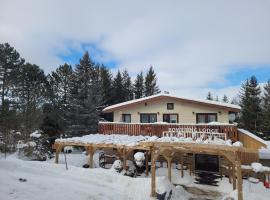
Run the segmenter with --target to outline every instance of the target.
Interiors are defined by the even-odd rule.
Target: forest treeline
[[[106,106],[142,97],[156,94],[160,92],[157,82],[157,77],[151,65],[145,75],[141,71],[133,82],[127,70],[119,71],[114,76],[108,67],[102,64],[96,63],[91,59],[87,51],[74,67],[65,63],[47,75],[44,72],[39,66],[25,61],[15,49],[7,43],[0,44],[0,89],[1,93],[0,116],[0,124],[1,132],[8,132],[11,130],[16,130],[22,132],[27,138],[27,134],[36,129],[41,129],[50,136],[53,136],[62,133],[73,135],[82,135],[96,132],[98,121],[100,117],[101,111]]]
[[[239,123],[239,126],[256,134],[265,139],[270,140],[270,78],[265,85],[261,88],[256,77],[252,76],[245,81],[241,86],[239,93],[236,97],[232,99],[230,103],[240,105],[242,109],[236,121]],[[206,99],[216,101],[220,101],[217,95],[214,99],[211,92],[208,92]],[[228,96],[224,95],[220,102],[228,103],[229,101]]]
[[[145,75],[141,71],[137,76],[133,82],[127,70],[119,71],[114,76],[108,67],[102,64],[96,63],[91,59],[87,51],[74,67],[68,64],[61,65],[48,75],[38,66],[25,61],[15,49],[7,43],[0,44],[0,89],[1,93],[0,106],[0,124],[1,132],[8,132],[12,130],[20,131],[26,138],[32,130],[41,129],[50,136],[54,136],[63,133],[70,135],[82,135],[96,132],[98,122],[101,116],[101,110],[105,107],[114,104],[160,93],[160,90],[157,84],[157,77],[151,65]],[[270,136],[270,79],[264,86],[262,91],[255,76],[252,76],[243,83],[238,96],[230,102],[242,106],[242,111],[237,120],[239,126],[258,134],[266,138]],[[214,100],[229,103],[228,97],[225,94],[220,101],[218,97],[213,98],[210,91],[207,96],[207,100]]]

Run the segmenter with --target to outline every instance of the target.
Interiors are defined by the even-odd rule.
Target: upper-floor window
[[[174,103],[167,103],[167,110],[174,110]]]
[[[178,123],[178,114],[163,114],[163,122],[172,123]]]
[[[213,122],[217,121],[217,113],[197,113],[196,116],[196,122],[199,123],[206,123]]]
[[[131,123],[131,114],[122,114],[122,122]]]
[[[157,122],[157,114],[153,113],[142,113],[144,114],[140,114],[140,122],[143,123],[153,123]]]

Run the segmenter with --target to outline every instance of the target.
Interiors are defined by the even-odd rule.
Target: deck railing
[[[181,132],[191,136],[194,132],[201,133],[203,132],[208,133],[223,133],[227,139],[231,139],[233,141],[238,141],[237,127],[236,125],[226,124],[225,125],[221,124],[217,125],[201,124],[180,124],[158,123],[126,123],[118,122],[120,123],[112,122],[99,122],[98,128],[99,134],[118,134],[137,135],[141,135],[156,136],[161,137],[167,132]]]

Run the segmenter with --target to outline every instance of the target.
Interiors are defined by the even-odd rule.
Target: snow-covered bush
[[[120,160],[115,160],[112,166],[111,165],[111,170],[119,173],[122,171],[123,167],[122,161]]]
[[[16,146],[17,142],[21,139],[21,132],[13,130],[3,133],[4,132],[0,132],[0,152],[15,152],[16,150]]]
[[[34,131],[34,132],[30,134],[30,138],[28,141],[24,141],[20,140],[17,145],[18,154],[19,158],[29,160],[33,160],[44,161],[49,157],[51,157],[51,153],[49,148],[48,137],[48,136],[44,134],[43,135],[41,131]]]
[[[135,162],[138,167],[142,167],[144,165],[145,157],[144,153],[142,152],[138,152],[134,154],[134,160]]]

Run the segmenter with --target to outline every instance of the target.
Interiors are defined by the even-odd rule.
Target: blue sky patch
[[[68,46],[67,49],[67,53],[57,53],[57,56],[64,62],[65,62],[74,66],[79,63],[79,61],[82,57],[86,51],[88,51],[90,56],[93,61],[100,64],[104,64],[106,66],[110,68],[115,68],[119,65],[119,61],[118,61],[111,56],[110,53],[98,47],[96,44],[92,43],[82,43],[79,49],[77,48],[73,48],[72,46]]]

